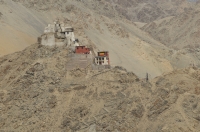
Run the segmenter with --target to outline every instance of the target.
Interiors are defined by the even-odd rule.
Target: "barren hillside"
[[[151,22],[158,19],[170,16],[175,16],[185,11],[192,9],[197,2],[188,2],[184,0],[179,0],[162,2],[157,0],[144,0],[140,1],[136,0],[127,0],[123,1],[117,0],[112,0],[90,1],[92,0],[77,1],[67,0],[69,1],[59,0],[45,0],[41,1],[33,0],[0,0],[0,30],[4,32],[0,33],[1,37],[0,42],[1,42],[0,47],[0,55],[4,55],[15,51],[19,51],[23,49],[27,46],[34,43],[39,35],[43,32],[42,30],[46,24],[51,22],[57,18],[61,18],[64,16],[71,17],[80,13],[74,11],[74,14],[68,14],[73,10],[77,8],[82,8],[81,11],[87,9],[89,12],[106,16],[114,20],[128,19],[134,22],[145,22],[143,23]]]
[[[148,82],[138,78],[133,72],[127,72],[124,68],[118,67],[111,69],[99,71],[94,71],[90,69],[76,69],[69,71],[64,67],[68,63],[70,51],[65,47],[59,47],[49,48],[35,44],[25,50],[0,58],[0,111],[1,115],[0,120],[0,130],[3,131],[56,131],[79,132],[95,132],[99,131],[106,132],[110,131],[123,132],[133,131],[138,132],[164,132],[169,131],[184,132],[196,132],[200,130],[199,120],[200,110],[199,98],[200,90],[200,71],[196,68],[189,68],[174,71],[156,78]]]
[[[0,0],[0,95],[0,131],[20,131],[47,132],[51,131],[60,132],[200,132],[200,126],[200,49],[198,45],[199,23],[199,11],[198,2],[181,0],[168,1],[150,0],[56,0]],[[56,18],[74,28],[75,37],[79,39],[80,45],[85,45],[91,47],[95,52],[109,50],[111,69],[97,70],[93,70],[90,64],[85,69],[76,68],[69,70],[67,66],[70,63],[72,52],[66,45],[49,47],[37,43],[37,39],[43,32],[46,25],[53,22]],[[145,81],[146,73],[149,75],[149,80]],[[188,43],[197,47],[191,48]]]
[[[37,38],[43,31],[44,26],[47,24],[48,19],[43,16],[37,12],[33,10],[28,9],[19,3],[16,3],[10,0],[9,0],[2,2],[2,0],[1,0],[0,5],[0,15],[1,13],[0,20],[0,47],[0,56],[15,52],[15,51],[19,51],[30,45],[35,43],[37,40]]]
[[[74,27],[76,36],[80,41],[82,45],[92,45],[96,51],[107,50],[110,52],[111,66],[124,66],[128,71],[132,71],[140,77],[144,77],[148,71],[152,78],[153,78],[162,74],[163,73],[172,71],[174,69],[187,67],[194,64],[197,66],[200,64],[198,57],[199,54],[198,49],[193,52],[186,50],[182,52],[178,52],[165,46],[160,42],[155,40],[149,35],[141,30],[134,24],[130,21],[125,19],[113,19],[101,13],[96,9],[91,8],[94,2],[78,1],[69,1],[63,2],[62,0],[56,1],[13,1],[9,0],[2,3],[0,9],[3,15],[1,20],[2,24],[0,27],[3,32],[1,32],[3,37],[0,39],[1,43],[1,55],[20,50],[33,43],[36,42],[37,37],[42,33],[44,28],[48,23],[52,23],[54,19],[59,19]],[[102,5],[98,6],[102,8]]]
[[[190,9],[192,4],[193,5],[197,3],[195,2],[188,2],[185,0],[176,0],[170,1],[172,0],[167,1],[153,0],[122,0],[124,1],[118,0],[106,0],[107,2],[111,4],[116,11],[121,15],[126,17],[128,19],[135,22],[145,22],[145,23],[149,22],[170,16],[174,16],[178,15],[186,10]]]
[[[169,16],[173,16],[178,15],[183,12],[192,8],[190,7],[192,6],[198,3],[199,2],[191,1],[180,0],[168,1],[162,2],[158,0],[122,0],[124,1],[118,0],[106,0],[94,1],[88,0],[80,1],[76,0],[78,1],[73,1],[79,4],[83,4],[83,5],[97,13],[105,15],[109,17],[116,18],[125,18],[132,21],[146,22],[150,22],[162,18]],[[64,12],[66,11],[65,4],[71,1],[57,0],[59,1],[51,0],[38,1],[36,0],[25,0],[27,1],[21,0],[14,0],[15,2],[19,2],[23,4],[25,6],[29,8],[32,8],[45,11],[55,9]]]
[[[172,47],[178,49],[180,49],[184,47],[190,48],[194,47],[193,48],[199,47],[199,37],[200,29],[199,31],[200,23],[200,11],[198,10],[194,11],[189,11],[182,14],[178,16],[173,17],[169,17],[164,19],[147,24],[141,28],[147,32],[153,37],[167,46]]]

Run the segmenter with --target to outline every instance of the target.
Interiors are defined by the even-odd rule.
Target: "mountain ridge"
[[[198,102],[200,93],[200,71],[195,67],[175,70],[157,77],[147,82],[143,79],[136,76],[133,72],[129,72],[124,68],[117,66],[111,69],[100,70],[91,70],[90,68],[82,69],[76,68],[72,71],[65,69],[65,65],[70,61],[70,51],[66,46],[58,47],[47,47],[35,44],[22,51],[11,54],[0,58],[0,104],[2,116],[0,122],[1,130],[8,131],[50,131],[71,131],[84,132],[89,131],[93,132],[98,131],[137,131],[141,132],[156,131],[175,131],[179,132],[186,131],[190,132],[199,130],[199,109],[200,107]]]

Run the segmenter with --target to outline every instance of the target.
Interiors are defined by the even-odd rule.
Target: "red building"
[[[85,46],[76,46],[75,51],[76,54],[90,54],[90,48],[88,48]]]

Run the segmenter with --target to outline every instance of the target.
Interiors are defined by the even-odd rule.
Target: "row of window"
[[[97,64],[103,64],[105,62],[103,61],[101,62],[97,62]]]
[[[103,58],[96,58],[96,60],[105,60],[105,57],[101,57]],[[106,60],[108,60],[108,57],[106,57]]]
[[[85,48],[81,47],[83,48],[79,47],[75,48],[78,49],[83,49],[87,51],[91,50],[87,48]]]

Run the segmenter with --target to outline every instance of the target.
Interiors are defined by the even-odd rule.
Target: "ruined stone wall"
[[[55,25],[53,25],[49,24],[48,27],[45,28],[44,33],[56,32],[55,31]]]
[[[41,44],[47,46],[54,46],[55,44],[55,34],[53,33],[47,33],[41,36]]]
[[[47,24],[49,25],[45,28],[44,32],[44,36],[43,34],[40,39],[42,40],[38,41],[40,44],[48,46],[62,46],[66,44],[70,46],[79,46],[79,45],[75,40],[75,36],[73,30],[73,28],[71,27],[66,26],[65,24],[59,22],[59,21],[55,21],[57,22],[54,22],[54,24]]]

